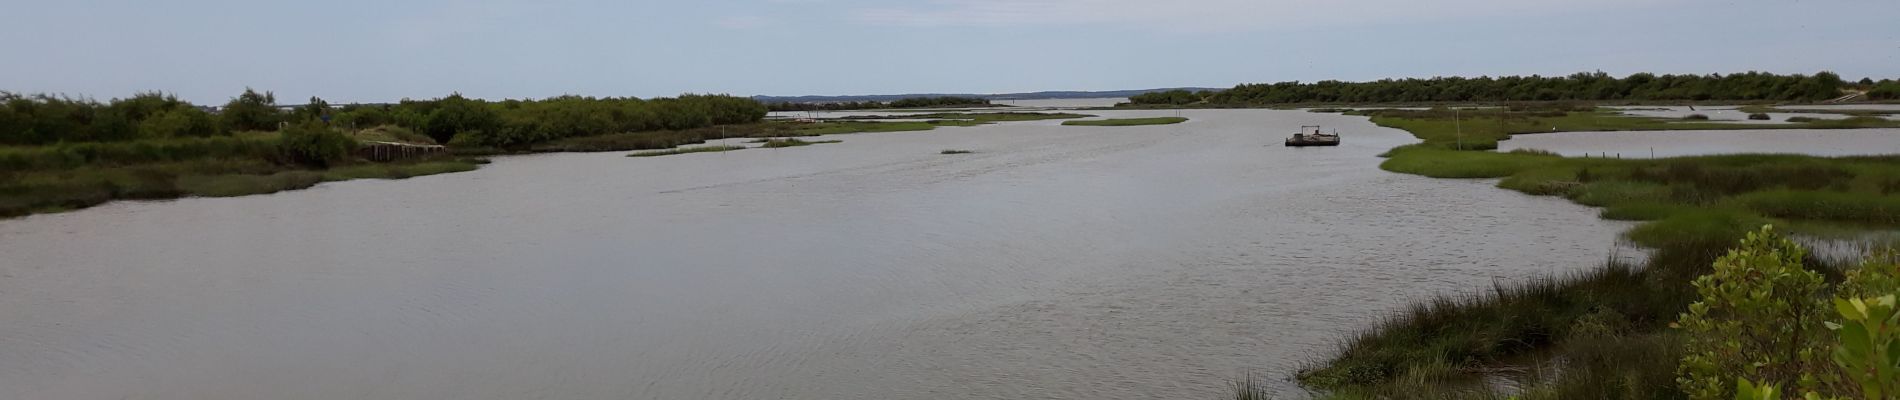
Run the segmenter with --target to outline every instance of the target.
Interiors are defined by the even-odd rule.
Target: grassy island
[[[1175,124],[1185,122],[1189,118],[1179,117],[1154,117],[1150,118],[1128,118],[1116,119],[1063,121],[1062,125],[1069,126],[1134,126]]]
[[[940,113],[870,116],[869,115],[849,116],[842,118],[849,120],[865,120],[898,119],[915,120],[919,119],[953,121],[967,121],[980,124],[986,123],[1064,119],[1087,118],[1095,115],[1068,113],[1029,112],[945,112]]]
[[[627,155],[629,157],[650,157],[681,154],[734,151],[746,149],[748,147],[733,145],[714,145],[712,146],[700,146],[682,147],[670,149],[635,152]]]

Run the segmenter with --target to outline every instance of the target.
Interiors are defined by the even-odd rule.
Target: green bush
[[[282,114],[276,107],[274,94],[268,91],[260,94],[247,87],[245,92],[234,98],[225,105],[222,111],[222,119],[231,131],[272,131],[278,128],[277,124],[285,119]]]
[[[349,158],[356,145],[354,140],[320,123],[306,122],[285,130],[278,144],[279,161],[283,163],[320,168],[326,168],[343,162]]]
[[[1783,387],[1797,384],[1810,389],[1818,387],[1816,372],[1824,371],[1822,357],[1813,350],[1822,347],[1821,318],[1825,308],[1819,300],[1819,294],[1825,284],[1820,274],[1801,267],[1806,250],[1774,232],[1767,226],[1749,234],[1739,246],[1715,261],[1712,272],[1696,279],[1693,284],[1701,298],[1679,317],[1676,325],[1687,334],[1686,353],[1681,362],[1678,382],[1690,398],[1710,400],[1734,398],[1740,378],[1757,377],[1762,384]]]

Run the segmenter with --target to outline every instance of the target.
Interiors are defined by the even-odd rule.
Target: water
[[[1644,158],[1655,157],[1750,153],[1780,153],[1828,156],[1877,155],[1900,153],[1900,129],[1877,129],[1825,130],[1791,129],[1685,131],[1569,132],[1517,135],[1508,140],[1499,142],[1499,152],[1520,149],[1538,149],[1551,151],[1568,156],[1603,156],[1631,158]]]
[[[1734,106],[1705,106],[1692,108],[1685,106],[1672,106],[1666,107],[1646,106],[1644,107],[1612,107],[1627,115],[1673,119],[1681,119],[1689,115],[1699,114],[1709,117],[1709,121],[1733,123],[1760,124],[1788,124],[1787,119],[1793,117],[1806,117],[1818,119],[1847,119],[1851,115],[1824,113],[1767,113],[1771,119],[1765,120],[1754,120],[1748,119],[1749,113],[1740,111]]]
[[[1222,397],[1230,380],[1251,370],[1286,398],[1303,396],[1284,376],[1306,361],[1327,355],[1338,340],[1413,300],[1591,268],[1615,252],[1614,236],[1628,225],[1598,219],[1594,209],[1494,188],[1489,181],[1432,179],[1380,171],[1376,153],[1414,140],[1403,132],[1371,126],[1363,117],[1272,110],[1187,110],[1188,124],[1138,127],[1065,127],[1041,121],[919,132],[842,135],[843,144],[642,158],[609,153],[504,157],[478,171],[393,181],[350,181],[264,196],[113,203],[98,208],[0,222],[0,399],[908,399],[1129,399]],[[1285,148],[1278,142],[1294,127],[1315,124],[1341,129],[1346,144],[1335,148]],[[1113,117],[1174,115],[1175,111],[1111,111]],[[941,149],[975,149],[975,155],[938,155]]]

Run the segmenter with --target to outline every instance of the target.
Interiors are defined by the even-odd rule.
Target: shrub
[[[1687,313],[1681,314],[1676,325],[1687,333],[1686,355],[1680,362],[1678,384],[1692,399],[1724,399],[1733,397],[1741,378],[1758,377],[1763,385],[1781,387],[1796,384],[1809,388],[1817,387],[1814,373],[1822,370],[1820,356],[1813,350],[1821,345],[1821,315],[1824,309],[1817,296],[1824,284],[1821,274],[1803,268],[1801,262],[1807,251],[1765,226],[1741,240],[1740,246],[1714,261],[1712,272],[1692,282],[1702,300],[1691,304]]]
[[[248,87],[245,92],[234,98],[225,105],[222,112],[222,119],[231,131],[266,130],[276,130],[278,122],[283,120],[281,113],[276,107],[274,94],[267,91],[261,95]]]
[[[326,168],[342,162],[348,158],[356,143],[348,137],[320,123],[306,122],[285,130],[278,146],[281,163],[321,168]]]

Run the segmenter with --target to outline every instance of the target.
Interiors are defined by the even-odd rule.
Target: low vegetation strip
[[[982,123],[1027,121],[1061,119],[1069,119],[1095,117],[1088,114],[1036,112],[949,112],[945,113],[908,114],[898,115],[869,115],[847,116],[842,119],[857,120],[901,119],[915,120],[919,119],[936,120],[953,120],[972,121]]]
[[[1730,74],[1688,75],[1637,73],[1620,78],[1601,72],[1582,72],[1565,76],[1437,77],[1426,79],[1389,79],[1361,82],[1324,81],[1241,84],[1227,90],[1195,92],[1181,90],[1133,96],[1127,104],[1137,106],[1200,104],[1222,106],[1248,106],[1300,104],[1552,101],[1565,100],[1618,101],[1822,101],[1839,97],[1843,89],[1853,87],[1870,90],[1869,98],[1900,98],[1900,82],[1863,80],[1851,84],[1832,72],[1785,75],[1756,72]]]
[[[733,151],[746,149],[746,146],[728,145],[715,145],[711,146],[705,146],[685,147],[662,150],[636,152],[628,154],[627,157],[650,157],[670,155],[697,153]]]
[[[1184,117],[1153,117],[1151,118],[1128,118],[1116,119],[1064,121],[1061,125],[1070,126],[1132,126],[1178,124],[1189,120]]]
[[[1615,111],[1598,109],[1589,105],[1556,103],[1546,105],[1457,110],[1442,108],[1423,110],[1382,109],[1350,111],[1346,114],[1370,116],[1374,124],[1408,131],[1433,146],[1469,150],[1488,150],[1497,148],[1497,142],[1516,134],[1585,131],[1725,130],[1742,129],[1843,129],[1900,127],[1900,122],[1871,117],[1858,117],[1839,120],[1803,120],[1788,124],[1746,124],[1630,116]]]
[[[768,139],[762,142],[761,148],[778,148],[806,146],[820,144],[841,143],[841,140],[822,140],[808,141],[795,138],[786,138],[782,139]]]
[[[0,217],[13,217],[35,213],[64,211],[88,207],[118,199],[160,199],[197,196],[216,197],[271,193],[279,191],[306,188],[324,182],[357,179],[392,179],[473,170],[481,162],[473,160],[439,160],[384,164],[352,164],[323,169],[292,168],[257,160],[206,159],[189,161],[141,164],[134,166],[92,166],[54,171],[0,173]]]

